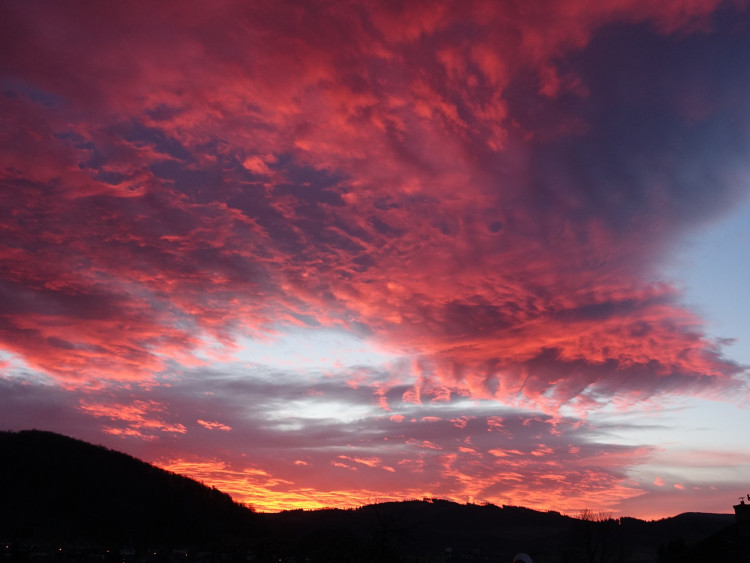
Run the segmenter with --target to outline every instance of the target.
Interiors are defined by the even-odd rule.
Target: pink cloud
[[[47,390],[65,401],[32,403],[29,387],[2,382],[5,416],[23,426],[22,414],[32,412],[35,425],[77,424],[66,431],[132,454],[229,492],[235,499],[253,504],[258,510],[277,510],[294,507],[357,506],[371,499],[444,498],[466,503],[466,499],[574,512],[592,504],[620,514],[656,514],[645,499],[666,488],[678,493],[680,489],[635,482],[628,474],[653,461],[654,448],[607,444],[599,430],[574,419],[508,411],[502,414],[505,432],[485,432],[490,418],[498,416],[497,406],[475,411],[465,427],[456,426],[448,420],[428,421],[431,407],[402,403],[398,408],[416,408],[414,422],[406,425],[382,416],[378,411],[356,422],[314,418],[274,417],[277,402],[300,396],[313,403],[339,393],[349,394],[349,404],[370,405],[369,389],[338,388],[326,382],[312,389],[323,393],[307,394],[309,381],[285,381],[277,376],[273,383],[212,378],[200,372],[177,388],[165,386],[131,387],[129,402],[109,400],[114,389],[85,390]],[[203,422],[220,419],[232,432],[213,432],[207,441],[203,425],[182,423],[199,410],[204,412]],[[71,394],[79,400],[80,407],[65,413]],[[724,460],[725,466],[741,466],[745,459]],[[668,514],[670,503],[662,503],[662,515]],[[704,503],[711,498],[701,493]],[[289,424],[298,429],[289,433]],[[343,492],[352,492],[347,501]]]
[[[187,430],[183,424],[168,421],[160,414],[166,414],[164,405],[151,401],[136,400],[129,404],[115,403],[96,403],[83,400],[79,405],[79,409],[88,415],[98,418],[104,418],[112,421],[117,425],[102,427],[105,434],[137,437],[148,440],[156,440],[159,434],[163,433],[172,434],[185,434]]]
[[[469,421],[469,417],[465,416],[463,416],[458,418],[450,419],[450,421],[455,427],[460,428],[466,428],[466,425],[467,427]]]
[[[430,416],[425,416],[421,418],[422,423],[423,422],[440,422],[442,419],[440,417]]]
[[[209,430],[214,430],[229,431],[233,429],[230,426],[216,421],[206,421],[198,418],[197,423]]]
[[[670,287],[650,284],[632,250],[643,246],[638,233],[623,241],[601,217],[572,222],[570,216],[587,203],[572,189],[550,214],[529,198],[530,174],[554,173],[524,166],[538,148],[527,141],[528,125],[512,117],[508,88],[524,68],[540,74],[545,100],[582,81],[559,73],[550,61],[567,51],[584,49],[597,28],[612,19],[654,22],[663,33],[702,26],[714,7],[710,2],[697,9],[675,1],[648,8],[623,1],[614,11],[586,2],[566,2],[545,8],[576,18],[510,13],[507,7],[476,2],[467,7],[444,3],[439,9],[362,7],[380,35],[369,32],[357,12],[333,9],[325,33],[297,24],[283,32],[294,8],[264,14],[262,7],[228,6],[226,13],[189,13],[176,27],[177,41],[166,41],[143,22],[160,26],[171,20],[166,5],[135,14],[110,6],[111,19],[82,7],[66,10],[50,7],[31,23],[23,10],[11,10],[7,19],[27,29],[44,58],[71,71],[64,80],[12,50],[13,70],[27,82],[11,100],[18,138],[6,164],[15,181],[57,182],[65,198],[26,207],[28,219],[46,224],[54,217],[74,217],[87,227],[83,237],[59,222],[56,236],[73,250],[57,259],[50,235],[28,239],[16,248],[36,248],[33,256],[16,255],[16,283],[40,296],[42,282],[51,303],[65,307],[73,295],[91,295],[102,277],[117,280],[110,298],[135,318],[126,324],[102,323],[94,330],[111,346],[103,346],[91,334],[63,340],[51,326],[70,335],[69,322],[49,314],[5,316],[4,342],[41,369],[72,379],[92,377],[139,378],[161,371],[165,355],[190,362],[189,351],[199,344],[193,332],[173,328],[186,324],[227,342],[235,329],[253,331],[303,314],[329,324],[354,315],[387,344],[422,354],[431,372],[405,396],[412,401],[446,401],[455,390],[508,401],[513,396],[555,405],[592,391],[599,395],[620,392],[636,379],[645,394],[689,383],[696,372],[722,382],[736,370],[702,334],[701,321],[680,308]],[[422,53],[421,38],[442,34],[455,40],[441,40],[434,59],[417,72],[392,72]],[[507,173],[501,190],[486,176],[486,163],[471,156],[482,146]],[[87,110],[72,114],[55,102],[39,102],[40,91]],[[128,33],[133,52],[123,55],[109,38]],[[118,68],[116,80],[86,81],[101,68]],[[461,24],[508,32],[462,36]],[[308,183],[294,176],[290,163],[324,179]],[[37,139],[23,131],[47,130],[42,157]],[[348,42],[352,59],[342,65],[338,44]],[[212,175],[226,187],[212,192],[206,185]],[[96,21],[94,34],[72,32]],[[241,166],[219,166],[217,158],[239,161]],[[326,169],[347,180],[322,178]],[[43,260],[52,269],[34,276]],[[548,369],[530,368],[532,362],[548,363]],[[356,262],[365,258],[373,267],[363,269]],[[658,226],[641,233],[652,240]],[[215,18],[227,18],[219,34]],[[256,33],[238,33],[247,25]]]

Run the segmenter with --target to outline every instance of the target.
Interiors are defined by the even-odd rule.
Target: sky
[[[260,511],[356,506],[389,500],[443,498],[462,503],[517,505],[572,514],[587,509],[650,519],[691,511],[727,512],[750,487],[748,366],[750,362],[748,251],[750,244],[750,7],[739,1],[536,0],[532,1],[185,1],[74,2],[0,2],[0,430],[48,429],[125,452],[217,487]]]

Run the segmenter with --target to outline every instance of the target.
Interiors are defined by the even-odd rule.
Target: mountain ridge
[[[733,515],[690,512],[651,522],[628,517],[613,519],[592,512],[590,520],[581,520],[552,511],[542,512],[523,507],[465,504],[439,499],[386,502],[349,509],[294,510],[277,513],[257,513],[234,502],[229,495],[194,480],[150,465],[129,455],[52,432],[27,430],[18,432],[0,432],[0,522],[0,538],[58,541],[87,541],[103,545],[158,544],[225,547],[229,545],[248,549],[255,561],[397,562],[402,561],[511,561],[515,552],[529,552],[537,563],[566,563],[576,561],[604,561],[637,563],[687,561],[680,558],[699,542],[728,528],[734,520]]]
[[[156,467],[127,454],[48,431],[26,430],[17,432],[0,432],[0,494],[4,502],[0,503],[0,535],[15,537],[30,537],[35,536],[102,541],[116,541],[197,540],[208,543],[245,535],[254,518],[252,511],[235,503],[229,495],[191,479]]]

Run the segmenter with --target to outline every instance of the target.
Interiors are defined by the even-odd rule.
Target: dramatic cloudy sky
[[[0,429],[49,429],[117,449],[216,486],[260,510],[341,506],[425,496],[574,512],[582,508],[658,518],[689,510],[726,512],[750,486],[748,367],[750,363],[750,261],[750,11],[742,2],[711,0],[368,1],[241,1],[14,2],[0,2]]]

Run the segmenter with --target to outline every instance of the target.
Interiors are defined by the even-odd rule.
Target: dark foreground
[[[456,563],[461,562],[510,563],[518,552],[528,553],[535,563],[689,563],[695,561],[750,561],[750,539],[739,536],[733,515],[689,513],[651,523],[631,518],[612,519],[590,511],[581,520],[552,512],[540,512],[519,507],[461,504],[437,499],[377,504],[350,510],[289,511],[277,514],[261,514],[234,503],[228,495],[186,478],[159,469],[124,454],[48,432],[29,431],[16,433],[0,432],[0,561],[38,562],[165,563],[293,562],[297,563],[420,562]]]

